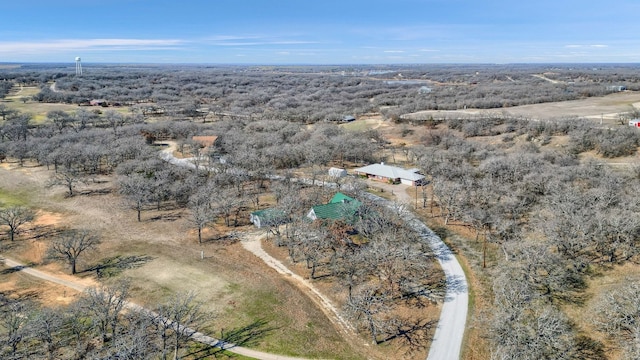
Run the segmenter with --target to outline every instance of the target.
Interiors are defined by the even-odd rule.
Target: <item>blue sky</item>
[[[319,1],[291,0],[8,0],[0,3],[0,62],[67,62],[80,55],[84,63],[116,62],[127,63],[297,64],[499,63],[640,62],[640,0],[554,0],[365,0]]]

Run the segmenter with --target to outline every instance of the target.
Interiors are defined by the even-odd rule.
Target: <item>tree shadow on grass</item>
[[[88,196],[92,196],[107,195],[113,193],[113,189],[111,188],[105,188],[101,189],[89,189],[76,192],[80,195]]]
[[[408,353],[413,353],[425,350],[425,346],[431,338],[434,330],[437,325],[438,320],[429,320],[416,319],[412,320],[401,321],[390,324],[387,330],[388,337],[378,342],[378,344],[392,341],[399,341],[403,346],[407,348]]]
[[[204,237],[202,242],[203,244],[208,243],[212,243],[221,245],[226,246],[231,245],[239,241],[240,240],[237,235],[233,233],[228,233],[230,234],[226,234],[218,236],[213,236],[205,238]]]
[[[178,220],[182,217],[181,212],[172,212],[170,213],[162,214],[149,218],[149,221],[158,221],[162,220],[167,221],[174,221]]]
[[[268,322],[264,319],[259,319],[246,326],[226,331],[221,331],[219,343],[214,346],[210,346],[199,344],[192,348],[187,357],[195,359],[226,358],[234,358],[236,355],[225,350],[238,346],[243,347],[256,347],[262,339],[277,328],[268,326]]]
[[[1,234],[0,236],[0,252],[5,252],[15,248],[19,246],[19,243],[16,238],[13,242],[8,239],[5,240],[2,236]]]
[[[220,341],[225,343],[224,347],[227,348],[236,346],[249,347],[256,346],[265,337],[278,328],[276,327],[269,326],[269,322],[264,319],[256,319],[253,323],[236,329],[221,331]],[[233,344],[232,346],[228,345]]]
[[[98,278],[117,276],[125,270],[138,268],[154,259],[152,256],[143,255],[121,256],[116,256],[103,259],[100,263],[84,270],[83,272],[88,272],[95,271]]]
[[[63,228],[57,228],[53,225],[37,225],[28,231],[33,234],[30,238],[34,240],[42,239],[46,239],[55,237],[66,230]]]
[[[10,302],[21,301],[31,301],[39,299],[40,295],[40,292],[36,290],[19,291],[15,290],[9,290],[5,291],[0,291],[0,306],[4,305]]]
[[[16,267],[12,267],[4,269],[1,272],[0,270],[0,275],[8,275],[19,272],[28,267],[26,266],[14,266]]]

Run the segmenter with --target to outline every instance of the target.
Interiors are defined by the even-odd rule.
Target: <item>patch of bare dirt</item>
[[[28,206],[39,210],[32,229],[20,237],[7,253],[25,263],[35,264],[36,268],[63,277],[83,282],[88,286],[97,283],[95,266],[106,260],[119,257],[133,259],[129,267],[117,270],[117,276],[131,277],[133,301],[140,304],[154,306],[176,291],[195,290],[208,311],[219,314],[214,328],[232,329],[247,325],[261,315],[268,317],[271,330],[268,337],[258,342],[257,349],[273,348],[274,344],[300,352],[331,354],[333,349],[352,358],[357,358],[336,332],[326,317],[304,294],[270,271],[265,264],[245,251],[240,244],[219,238],[227,229],[207,229],[204,233],[205,243],[199,244],[186,210],[174,208],[171,204],[164,204],[160,210],[151,207],[142,212],[142,222],[137,221],[136,214],[115,192],[115,186],[109,178],[100,178],[95,183],[90,181],[79,187],[78,195],[66,198],[64,188],[44,188],[52,172],[42,167],[0,168],[0,182],[5,190],[16,191],[29,187],[31,194]],[[56,262],[46,263],[43,256],[52,237],[42,229],[63,228],[87,229],[101,236],[102,242],[98,250],[82,256],[78,268],[80,273],[75,276],[68,275],[68,265]],[[269,310],[265,307],[264,314],[253,314],[250,308],[260,301],[256,296],[269,296],[278,307]],[[48,299],[53,303],[66,299],[64,289],[54,287]],[[323,339],[303,344],[295,337],[307,332]],[[10,285],[6,277],[0,276],[0,283]]]
[[[65,287],[61,285],[50,283],[36,279],[31,276],[17,272],[12,272],[4,266],[1,266],[0,271],[5,272],[10,272],[1,275],[0,288],[0,292],[14,298],[24,298],[33,300],[45,306],[53,307],[70,304],[78,298],[79,294],[77,291]]]
[[[37,226],[54,226],[59,225],[63,217],[61,214],[54,213],[42,210],[37,210],[36,217],[32,223],[32,225]]]

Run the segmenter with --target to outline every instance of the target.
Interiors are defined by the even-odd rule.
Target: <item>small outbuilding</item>
[[[268,208],[261,210],[255,211],[250,214],[250,220],[257,228],[261,228],[267,226],[276,226],[284,224],[289,222],[289,218],[282,210],[273,208]]]
[[[347,176],[347,172],[345,169],[332,167],[328,170],[328,175],[333,178],[341,178]]]
[[[108,104],[107,100],[103,99],[92,99],[94,100],[90,100],[89,104],[92,106],[100,106],[104,107],[108,106]]]
[[[640,119],[633,119],[629,121],[628,125],[634,127],[640,127]]]
[[[356,120],[356,118],[355,117],[350,115],[345,115],[347,116],[343,116],[340,121],[343,122],[351,122]]]
[[[607,90],[610,91],[615,92],[619,92],[626,91],[627,89],[627,87],[623,85],[610,85],[612,86],[607,86]]]

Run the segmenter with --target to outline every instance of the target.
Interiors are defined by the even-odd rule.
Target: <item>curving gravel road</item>
[[[406,205],[396,203],[366,192],[362,192],[362,196],[397,211],[406,222],[428,243],[444,272],[446,280],[446,293],[440,317],[428,355],[427,360],[454,360],[460,358],[468,311],[468,285],[465,274],[459,262],[447,245],[430,229],[411,212]],[[188,159],[177,159],[171,154],[176,144],[170,143],[168,148],[161,151],[161,156],[164,160],[176,165],[196,168]],[[294,181],[321,186],[337,187],[336,185],[317,180],[314,182],[309,179],[291,179]],[[282,178],[278,176],[269,176],[275,180]]]
[[[440,317],[428,355],[427,360],[455,360],[460,358],[465,329],[468,310],[468,286],[465,274],[459,262],[447,245],[430,229],[422,222],[404,205],[400,205],[368,193],[363,193],[364,197],[397,211],[400,215],[428,244],[443,269],[446,280],[446,293]]]

